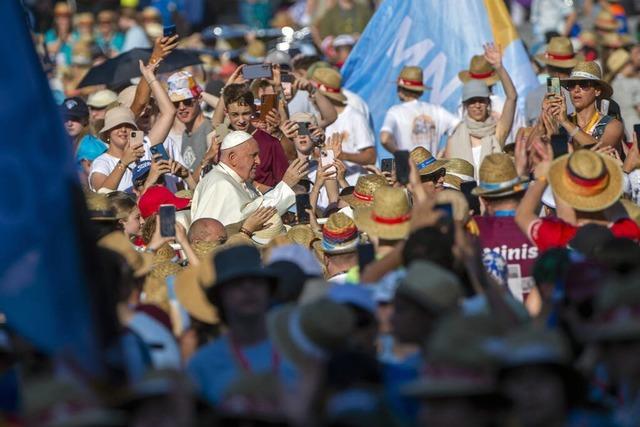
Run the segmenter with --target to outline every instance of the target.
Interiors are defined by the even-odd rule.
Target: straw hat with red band
[[[610,156],[604,156],[589,150],[582,149],[558,158],[551,165],[548,178],[555,197],[561,199],[575,209],[580,211],[589,212],[601,211],[609,207],[619,200],[623,191],[623,175],[622,170]]]
[[[138,206],[142,217],[145,219],[158,212],[160,205],[166,204],[175,206],[177,210],[182,210],[190,207],[191,199],[177,197],[165,187],[161,185],[156,185],[149,188],[140,198],[138,202]]]
[[[464,83],[474,80],[479,80],[484,81],[487,86],[493,85],[499,81],[499,78],[494,69],[487,61],[483,55],[474,55],[471,59],[468,71],[464,70],[458,73],[459,79]]]
[[[420,146],[413,149],[410,153],[410,158],[415,164],[418,170],[419,175],[424,176],[439,172],[441,170],[446,168],[447,162],[446,160],[438,160],[432,155],[430,151],[423,147]]]
[[[344,104],[347,102],[346,96],[342,93],[341,84],[342,79],[340,73],[332,68],[328,68],[317,68],[313,74],[312,80],[316,88],[325,96],[331,99]]]
[[[572,68],[576,66],[578,62],[582,60],[582,58],[575,54],[572,43],[568,37],[553,37],[548,44],[544,53],[536,55],[537,60],[547,65],[559,68]]]
[[[410,230],[411,208],[407,194],[403,189],[390,187],[381,187],[375,193],[373,204],[371,207],[362,207],[355,210],[354,218],[357,226],[371,236],[392,240],[399,240],[407,237]]]
[[[397,81],[398,86],[407,90],[418,92],[422,92],[431,88],[424,85],[423,80],[423,71],[421,68],[414,66],[405,66],[401,71]]]
[[[621,26],[621,22],[616,19],[614,15],[610,12],[606,10],[602,10],[597,16],[594,25],[596,29],[606,31],[617,31]]]
[[[373,195],[377,189],[388,186],[386,179],[382,176],[375,174],[371,174],[369,175],[363,175],[359,177],[355,187],[353,193],[341,197],[342,200],[349,204],[353,208],[365,206],[370,206],[373,202],[374,198]]]

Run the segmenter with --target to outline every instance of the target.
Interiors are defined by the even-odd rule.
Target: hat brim
[[[601,98],[609,98],[612,96],[613,92],[611,85],[604,80],[600,79],[596,79],[580,78],[576,77],[572,78],[566,78],[561,80],[561,85],[565,87],[568,82],[575,81],[590,81],[598,83],[602,92]]]
[[[140,254],[142,259],[142,263],[134,272],[134,277],[139,278],[147,275],[153,270],[154,266],[154,255],[150,253],[144,252]]]
[[[324,96],[340,103],[345,104],[347,103],[347,97],[340,91],[339,93],[335,93],[319,90],[320,93]]]
[[[365,207],[370,206],[373,204],[373,200],[370,201],[366,200],[359,199],[352,194],[347,194],[349,195],[340,196],[340,199],[344,201],[346,203],[353,208],[360,207]]]
[[[446,169],[447,160],[436,160],[435,162],[422,169],[418,170],[418,172],[420,176],[431,175],[438,172],[442,169]]]
[[[423,84],[418,86],[411,86],[399,83],[398,82],[397,86],[403,88],[403,89],[415,92],[422,92],[427,90],[431,90],[432,88]]]
[[[487,198],[497,198],[519,193],[523,192],[527,189],[530,182],[529,178],[521,178],[518,182],[508,187],[502,189],[496,190],[487,190],[477,186],[471,191],[472,195],[477,196],[481,196]]]
[[[500,79],[495,71],[489,77],[481,79],[473,78],[470,75],[469,70],[464,70],[458,73],[458,78],[464,83],[475,80],[479,81],[483,81],[487,86],[491,86],[497,83]]]
[[[580,62],[584,61],[584,56],[581,54],[575,54],[573,58],[564,60],[558,60],[549,58],[544,54],[546,53],[543,53],[535,55],[535,59],[540,62],[546,65],[552,66],[558,68],[562,68],[569,69],[574,67]]]
[[[592,195],[579,195],[568,184],[565,178],[565,172],[570,154],[566,154],[553,161],[548,174],[549,183],[553,191],[554,196],[560,199],[576,210],[587,212],[594,212],[603,210],[609,207],[619,200],[622,195],[623,189],[623,175],[622,170],[614,161],[607,156],[599,155],[603,160],[609,175],[609,182],[607,186],[600,194]]]
[[[410,232],[410,220],[397,224],[383,224],[374,221],[372,217],[373,211],[373,207],[364,207],[355,210],[354,221],[359,230],[365,231],[368,235],[389,240],[401,240],[406,238]]]
[[[128,124],[132,126],[137,130],[139,130],[137,124],[132,121],[126,120],[115,124],[112,126],[108,127],[106,126],[102,128],[99,132],[99,133],[102,137],[106,133],[124,124]]]
[[[268,314],[267,322],[267,326],[270,336],[278,350],[289,360],[297,366],[304,366],[312,361],[305,353],[298,348],[290,334],[289,326],[291,317],[296,309],[295,305],[291,304],[274,310]]]
[[[199,273],[196,268],[192,267],[183,270],[177,274],[175,290],[177,299],[187,312],[193,317],[202,322],[213,325],[220,324],[220,319],[216,309],[208,300],[204,290],[199,283]]]
[[[337,255],[351,253],[356,252],[359,239],[356,239],[348,244],[341,247],[330,250],[325,249],[322,244],[322,237],[312,243],[312,247],[319,255],[323,254],[332,255]]]
[[[621,24],[617,19],[615,24],[611,23],[607,23],[595,21],[594,24],[594,28],[597,29],[608,31],[617,31],[621,26]]]

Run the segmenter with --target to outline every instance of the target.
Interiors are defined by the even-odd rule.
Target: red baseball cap
[[[143,218],[145,219],[158,212],[160,205],[168,204],[176,206],[176,210],[182,210],[189,207],[191,199],[177,197],[165,187],[161,185],[156,185],[149,188],[140,198],[138,202],[138,207]]]

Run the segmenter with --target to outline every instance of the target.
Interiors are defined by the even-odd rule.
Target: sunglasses
[[[173,102],[173,104],[176,108],[179,107],[181,103],[186,107],[192,107],[195,103],[195,99],[193,98],[189,99],[180,101]]]
[[[437,183],[440,179],[444,177],[446,173],[446,169],[442,168],[430,174],[421,176],[421,182],[424,183],[428,182]]]
[[[566,88],[571,91],[572,90],[577,87],[579,87],[583,90],[594,88],[598,85],[597,84],[588,80],[573,80],[566,83]]]

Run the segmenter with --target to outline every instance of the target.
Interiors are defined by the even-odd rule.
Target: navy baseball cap
[[[89,118],[89,109],[87,105],[83,99],[79,97],[72,97],[70,98],[66,98],[62,103],[60,107],[61,113],[65,120],[73,119],[80,120]]]
[[[145,160],[146,161],[141,161],[137,163],[132,172],[132,180],[134,183],[139,180],[145,178],[149,172],[151,167],[151,161]]]

